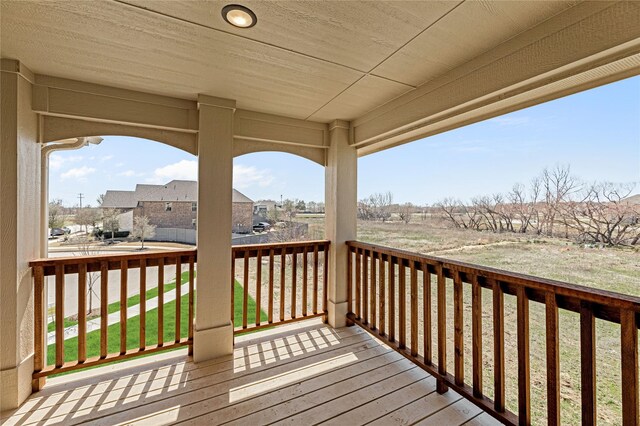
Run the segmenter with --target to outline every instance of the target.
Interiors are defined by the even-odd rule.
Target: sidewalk
[[[70,339],[78,335],[78,324],[64,329],[64,340]],[[96,318],[88,321],[86,329],[88,333],[92,331],[100,329],[100,318]],[[140,304],[127,308],[127,318],[131,318],[140,315]],[[108,325],[116,324],[120,322],[120,311],[117,311],[108,315]],[[146,311],[148,312],[158,307],[158,298],[154,297],[146,301]],[[175,289],[164,293],[164,304],[176,300],[176,293]],[[47,333],[47,344],[50,345],[55,343],[55,331]],[[189,284],[187,283],[181,286],[181,296],[189,293]]]

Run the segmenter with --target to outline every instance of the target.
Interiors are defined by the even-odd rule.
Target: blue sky
[[[358,165],[358,197],[362,198],[372,193],[392,191],[396,202],[432,203],[449,196],[465,199],[478,195],[507,191],[517,182],[526,184],[546,166],[570,164],[575,175],[586,181],[638,182],[636,193],[640,192],[640,76],[622,81],[516,112],[360,158]],[[50,199],[62,199],[65,205],[77,205],[79,192],[84,194],[84,203],[95,205],[97,196],[108,189],[133,190],[137,183],[165,183],[173,179],[196,179],[197,157],[159,143],[134,138],[107,136],[101,144],[74,151],[62,151],[52,155],[50,166]],[[322,201],[324,197],[324,170],[319,165],[292,155],[271,152],[245,155],[234,159],[234,186],[254,200],[288,198]]]

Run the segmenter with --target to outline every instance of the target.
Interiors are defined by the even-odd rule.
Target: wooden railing
[[[53,258],[31,261],[30,265],[33,269],[35,298],[34,303],[35,341],[33,384],[34,390],[40,390],[47,376],[181,346],[188,346],[191,353],[193,343],[194,293],[194,270],[197,254],[195,250],[135,254]],[[88,358],[87,349],[87,319],[84,313],[87,309],[87,276],[92,273],[99,273],[100,303],[100,322],[99,355]],[[77,360],[65,361],[65,275],[77,274],[78,313],[77,318]],[[127,349],[127,312],[129,283],[128,272],[133,269],[139,269],[139,343],[135,349]],[[119,297],[119,352],[108,353],[109,279],[108,273],[113,270],[120,270]],[[146,325],[147,311],[146,301],[147,285],[146,271],[152,267],[158,267],[157,298],[157,334],[156,345],[147,345]],[[175,264],[175,330],[173,339],[165,342],[164,287],[164,267]],[[54,277],[55,299],[55,363],[47,365],[47,344],[45,340],[47,327],[45,277]],[[181,337],[181,290],[183,270],[188,272],[188,337]]]
[[[231,319],[234,324],[241,324],[235,328],[235,334],[281,324],[322,316],[326,323],[327,307],[327,293],[326,289],[327,277],[329,241],[305,241],[289,243],[234,246],[232,253],[232,282]],[[233,298],[237,269],[242,269],[238,281],[242,283],[242,293],[234,296],[242,299],[241,321],[234,316],[235,299]],[[255,307],[250,309],[249,300],[254,300]]]
[[[640,310],[640,298],[444,259],[353,241],[348,243],[348,320],[374,333],[403,355],[437,378],[437,392],[443,393],[450,387],[501,421],[510,424],[531,424],[529,328],[529,301],[544,304],[546,315],[545,331],[547,372],[546,385],[546,403],[548,424],[560,424],[559,310],[575,311],[580,317],[581,406],[583,424],[594,424],[596,420],[596,397],[595,318],[621,325],[622,424],[638,424],[638,314]],[[485,351],[482,345],[483,319],[482,288],[492,290],[494,400],[485,396],[482,370]],[[504,342],[505,333],[504,306],[505,295],[515,296],[517,309],[517,359],[506,360]],[[472,377],[470,382],[465,378],[463,294],[471,290]],[[505,408],[505,366],[507,362],[517,362],[518,415]],[[447,370],[447,330],[447,291],[452,289],[453,295],[453,325],[454,365],[453,374]],[[437,361],[432,346],[432,303],[436,303]],[[436,279],[437,297],[432,302],[432,276]],[[418,347],[418,330],[422,330],[423,347]]]

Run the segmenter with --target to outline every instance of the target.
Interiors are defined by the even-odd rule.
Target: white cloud
[[[163,184],[175,179],[184,180],[197,180],[197,173],[198,167],[196,160],[181,160],[179,162],[167,165],[163,167],[155,169],[152,176],[146,180],[150,183]]]
[[[184,180],[197,180],[198,165],[197,160],[181,160],[181,161],[155,169],[152,176],[145,180],[149,183],[163,184],[175,179]],[[253,166],[235,165],[233,169],[233,186],[238,189],[244,189],[252,186],[267,187],[275,180],[270,170],[264,169],[259,169]]]
[[[107,155],[105,156],[100,158],[100,162],[105,162],[110,160],[114,158],[114,155]]]
[[[63,156],[59,154],[51,154],[49,158],[49,168],[52,170],[57,170],[61,169],[64,164],[77,162],[82,160],[84,158],[81,156]]]
[[[127,170],[117,174],[117,176],[130,177],[138,176],[142,176],[145,174],[141,172],[136,172],[132,170]]]
[[[253,166],[235,165],[233,169],[233,186],[238,189],[244,189],[256,185],[260,187],[267,187],[273,182],[274,178],[270,171],[266,169],[259,169]]]
[[[124,162],[119,162],[115,164],[115,167],[119,168],[124,166]]]
[[[85,166],[81,166],[83,167],[73,168],[61,174],[61,179],[63,180],[71,178],[78,179],[83,178],[95,172],[97,169]]]

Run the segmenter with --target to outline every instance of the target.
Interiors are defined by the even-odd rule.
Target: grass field
[[[574,244],[567,240],[509,233],[497,234],[448,228],[436,221],[415,219],[408,224],[400,223],[358,222],[358,240],[435,256],[522,273],[640,297],[640,253],[639,249],[597,248]],[[602,424],[619,424],[621,420],[620,333],[617,325],[599,320],[596,322],[597,370],[597,403],[598,421]],[[579,315],[561,310],[559,316],[560,328],[561,398],[563,424],[580,424],[580,378]],[[531,395],[533,424],[546,424],[546,371],[545,312],[543,305],[533,302],[530,306]],[[508,295],[505,299],[505,339],[507,395],[508,409],[517,413],[516,305],[514,297]],[[493,398],[493,341],[491,292],[483,289],[483,359],[485,394]],[[464,289],[465,372],[468,382],[471,377],[471,289]],[[448,370],[453,372],[453,319],[452,284],[449,280],[447,297],[448,329]],[[323,220],[305,219],[316,234],[323,232]],[[435,303],[431,318],[436,318]],[[436,299],[434,285],[432,299]]]
[[[175,340],[176,308],[176,300],[164,304],[164,312],[163,333],[165,343]],[[158,308],[146,312],[146,345],[154,345],[158,343]],[[127,319],[127,337],[126,341],[127,349],[134,349],[140,346],[140,317],[136,316]],[[108,353],[120,353],[120,323],[109,325],[107,333],[108,337],[107,341]],[[87,357],[94,357],[99,355],[100,347],[100,329],[87,333]],[[188,337],[188,308],[189,298],[187,294],[181,296],[180,337]],[[77,360],[78,354],[78,337],[65,340],[64,345],[65,362]],[[241,296],[243,292],[242,287],[236,281],[234,292],[239,296],[235,298],[235,314],[234,327],[242,326],[242,303]],[[249,296],[248,303],[248,319],[249,323],[255,322],[255,301]],[[55,343],[47,347],[47,360],[49,365],[55,363]],[[139,296],[135,296],[128,299],[128,307],[139,303]],[[147,299],[157,296],[157,289],[147,291]],[[115,311],[119,310],[119,301],[110,305],[110,311],[115,307]],[[166,285],[165,290],[175,288],[175,281]],[[261,310],[261,319],[266,321],[267,315]],[[188,277],[188,273],[182,276],[183,284]]]

